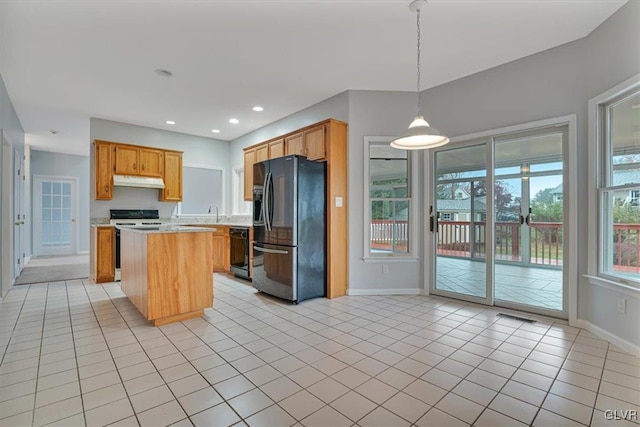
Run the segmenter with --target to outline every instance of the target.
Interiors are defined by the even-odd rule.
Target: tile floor
[[[629,413],[640,408],[640,360],[585,331],[542,317],[535,325],[496,316],[497,310],[444,298],[415,296],[345,297],[333,300],[316,299],[294,306],[254,292],[246,283],[216,274],[214,308],[206,311],[206,317],[156,328],[150,326],[123,295],[118,284],[86,285],[81,280],[15,287],[0,305],[0,425],[123,426],[197,425],[303,426],[554,426],[605,425],[638,427],[640,422]],[[628,421],[607,421],[606,410],[617,410],[611,415],[627,415]]]

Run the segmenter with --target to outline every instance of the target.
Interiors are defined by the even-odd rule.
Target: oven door
[[[249,228],[230,228],[230,270],[237,276],[248,279],[250,278],[249,269]]]

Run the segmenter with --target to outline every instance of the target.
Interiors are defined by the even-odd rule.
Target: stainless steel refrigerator
[[[309,161],[300,156],[288,156],[260,162],[254,165],[253,200],[253,221],[254,233],[253,256],[253,286],[262,292],[297,303],[307,299],[326,295],[326,226],[325,203],[325,163]]]

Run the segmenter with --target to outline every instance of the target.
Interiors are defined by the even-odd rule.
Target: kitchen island
[[[121,231],[121,288],[125,294],[144,316],[156,326],[202,316],[205,308],[211,307],[213,303],[213,243],[212,234],[216,229],[170,225],[150,228],[118,227]]]

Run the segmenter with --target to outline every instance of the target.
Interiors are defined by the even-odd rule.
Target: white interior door
[[[16,149],[14,152],[13,173],[14,201],[13,205],[14,209],[13,215],[14,221],[14,270],[14,278],[18,277],[24,265],[24,248],[23,248],[25,216],[24,211],[24,181],[23,177],[24,171],[24,160],[22,155]]]
[[[35,255],[68,255],[76,253],[77,241],[77,214],[78,210],[77,201],[77,178],[48,176],[34,176],[33,192],[34,198],[33,218],[34,251]]]

